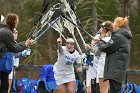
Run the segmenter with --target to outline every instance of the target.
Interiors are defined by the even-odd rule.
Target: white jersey
[[[58,56],[57,61],[54,65],[54,73],[58,75],[62,75],[61,74],[63,75],[74,74],[74,69],[73,64],[74,62],[79,63],[81,63],[81,57],[79,53],[77,53],[79,52],[75,50],[73,54],[72,52],[72,54],[68,52],[65,46],[62,46],[62,52],[59,52],[58,50]]]
[[[94,60],[91,62],[93,62],[93,66],[90,66],[89,64],[89,69],[87,71],[87,80],[86,78],[87,82],[87,87],[90,86],[91,79],[98,78],[96,79],[101,78],[103,78],[104,74],[104,69],[105,63],[106,53],[102,52],[101,52],[100,56],[96,58],[96,56],[94,56]],[[103,41],[108,42],[109,41],[111,37],[106,37],[102,39]],[[98,47],[95,45],[96,46],[92,46],[93,50],[93,52],[97,51]]]
[[[13,58],[14,62],[14,66],[17,67],[19,66],[19,58],[15,58],[15,55]]]
[[[106,53],[102,52],[101,53],[98,59],[97,69],[97,73],[99,78],[103,78],[104,74],[104,69],[105,63]],[[111,37],[106,37],[102,39],[103,41],[108,42],[109,42],[109,41]]]
[[[104,37],[102,40],[106,42],[110,42],[108,41],[112,38],[110,37]]]

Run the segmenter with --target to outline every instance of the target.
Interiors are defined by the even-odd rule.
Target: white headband
[[[6,18],[2,15],[0,15],[1,17],[0,22],[3,22],[5,19]]]
[[[74,43],[74,40],[72,38],[68,38],[66,41],[66,42],[70,42]]]

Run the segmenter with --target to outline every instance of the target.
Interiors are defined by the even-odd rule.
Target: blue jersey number
[[[71,61],[67,61],[66,65],[72,65],[72,62]]]

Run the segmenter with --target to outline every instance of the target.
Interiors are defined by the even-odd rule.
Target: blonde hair
[[[128,26],[129,22],[128,17],[123,17],[125,18],[121,17],[116,17],[118,18],[115,18],[114,22],[116,22],[118,26],[119,27],[123,27]]]

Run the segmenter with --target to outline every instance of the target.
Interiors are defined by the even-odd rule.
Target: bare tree
[[[93,4],[93,24],[92,31],[94,35],[97,31],[97,27],[98,19],[97,7],[97,4],[98,0],[92,0],[94,1]]]
[[[129,16],[130,14],[130,5],[129,0],[122,0],[122,10],[123,16]]]
[[[140,0],[138,0],[138,12],[140,16]]]

